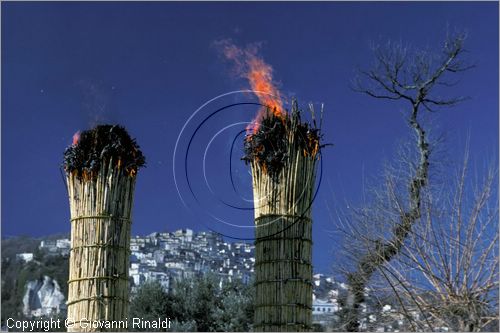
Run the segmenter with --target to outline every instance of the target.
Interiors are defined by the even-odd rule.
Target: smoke
[[[109,108],[110,100],[111,88],[106,86],[102,83],[91,79],[81,79],[76,84],[80,92],[82,100],[82,111],[88,122],[91,127],[96,126],[100,124],[112,122],[116,122]]]

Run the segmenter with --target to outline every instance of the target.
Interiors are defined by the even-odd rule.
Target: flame
[[[80,139],[80,131],[77,131],[73,136],[73,145],[77,145]]]
[[[259,128],[261,119],[265,116],[268,109],[276,116],[282,119],[286,117],[280,92],[273,80],[272,74],[273,70],[271,66],[265,62],[262,58],[258,56],[258,52],[259,46],[255,44],[248,45],[245,49],[238,48],[228,40],[224,40],[215,43],[222,48],[223,53],[226,58],[234,62],[236,72],[238,75],[247,79],[252,90],[258,98],[260,103],[264,105],[253,120],[247,127],[247,133],[255,134]]]

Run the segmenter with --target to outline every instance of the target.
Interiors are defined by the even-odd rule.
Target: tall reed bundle
[[[131,139],[123,128],[118,126],[102,125],[75,137],[73,145],[66,150],[64,165],[66,171],[71,217],[71,243],[68,297],[68,320],[76,324],[70,326],[67,331],[98,331],[106,328],[96,328],[89,325],[80,325],[80,321],[89,323],[95,321],[125,321],[128,315],[129,289],[128,277],[131,215],[137,169],[145,164],[144,158],[135,141]]]
[[[247,137],[245,144],[246,155],[244,159],[250,163],[253,181],[253,188],[256,230],[256,245],[255,278],[256,290],[254,328],[257,331],[309,331],[312,326],[312,230],[311,209],[315,179],[316,162],[319,157],[319,130],[301,122],[297,104],[295,101],[292,106],[292,116],[284,112],[282,116],[269,112],[262,118],[257,131]]]

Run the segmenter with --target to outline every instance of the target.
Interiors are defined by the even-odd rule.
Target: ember
[[[80,139],[80,131],[77,131],[73,136],[73,143],[71,144],[75,145],[78,144],[78,143]]]
[[[113,163],[113,166],[123,167],[126,172],[131,176],[136,175],[137,169],[145,165],[145,159],[135,140],[131,138],[124,128],[118,125],[99,125],[92,129],[81,133],[77,132],[73,137],[73,144],[65,150],[63,166],[68,173],[76,172],[79,178],[95,177],[102,165],[109,161]]]
[[[298,108],[298,104],[295,100],[292,104],[292,115],[285,112],[278,114],[268,108],[263,115],[255,132],[247,135],[244,144],[244,149],[245,155],[243,159],[247,164],[253,161],[257,162],[265,173],[268,173],[275,182],[277,182],[281,171],[287,162],[289,157],[292,143],[294,144],[293,150],[298,149],[305,156],[316,157],[321,147],[320,142],[321,136],[320,129],[316,127],[315,119],[313,125],[306,122],[302,122],[300,116],[301,112]]]

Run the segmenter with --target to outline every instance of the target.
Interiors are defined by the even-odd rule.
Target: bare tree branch
[[[435,98],[431,96],[436,85],[447,86],[446,76],[467,70],[471,67],[464,64],[461,58],[464,48],[465,34],[458,34],[445,41],[440,58],[435,66],[430,54],[423,52],[416,52],[411,56],[408,48],[398,44],[388,44],[385,48],[379,47],[374,49],[375,63],[374,69],[359,72],[364,79],[363,82],[359,77],[354,81],[353,90],[377,99],[383,99],[406,102],[409,110],[408,122],[415,135],[414,145],[418,153],[418,158],[408,162],[412,174],[406,185],[406,197],[397,198],[394,186],[387,182],[388,196],[397,215],[385,216],[392,227],[385,231],[386,236],[378,239],[371,236],[370,240],[363,236],[363,232],[356,231],[356,235],[367,246],[357,259],[355,269],[347,274],[350,294],[348,298],[348,321],[346,329],[352,331],[359,331],[359,310],[364,301],[365,289],[373,275],[393,259],[403,252],[406,240],[410,237],[416,224],[422,217],[423,192],[429,181],[430,147],[428,136],[419,118],[422,111],[436,112],[435,108],[455,105],[465,99],[461,97],[447,98]],[[441,292],[453,287],[448,285],[441,286],[443,277],[433,271],[434,260],[441,263],[449,261],[451,257],[441,248],[432,248],[438,255],[430,260],[410,252],[410,260],[418,271],[424,272],[429,281],[440,286]],[[445,271],[445,281],[449,281],[452,275],[452,271]],[[379,217],[384,218],[384,212],[379,212]],[[368,219],[370,214],[365,214],[364,219]],[[429,225],[429,230],[436,232]]]

